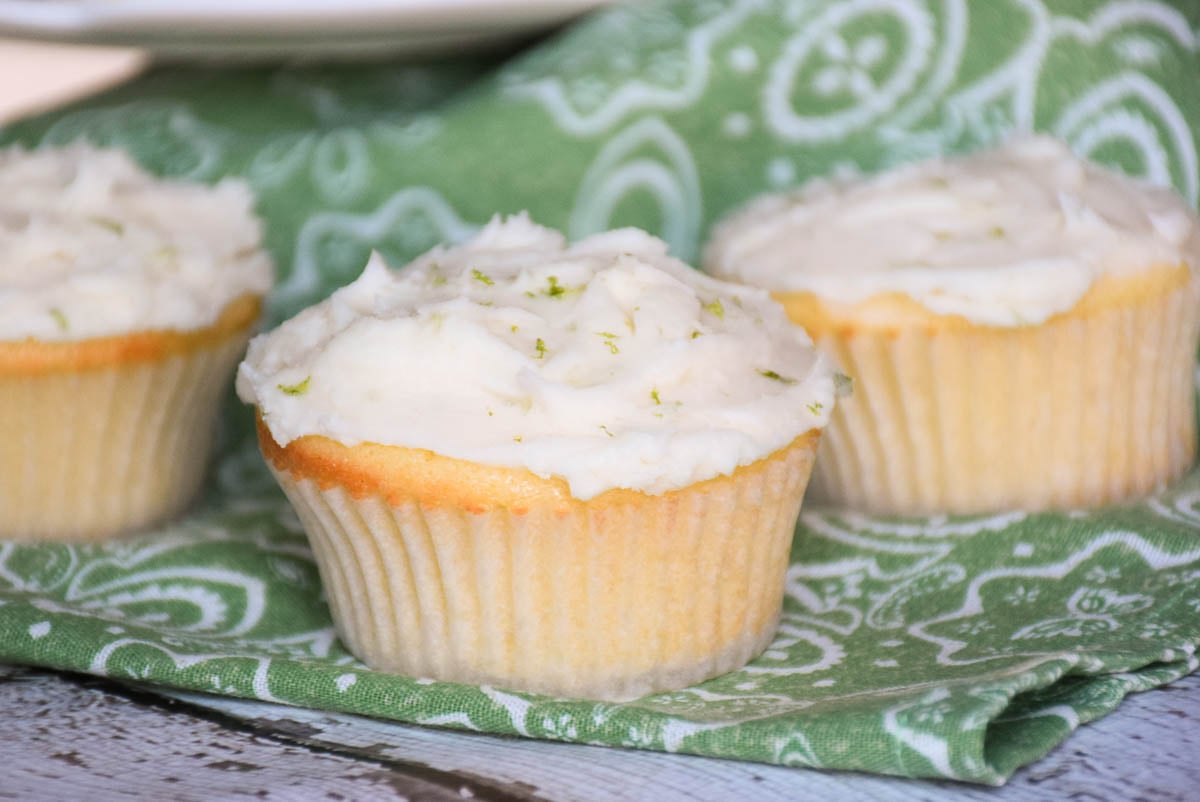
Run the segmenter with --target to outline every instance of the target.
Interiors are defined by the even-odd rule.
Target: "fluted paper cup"
[[[1074,309],[1039,324],[1008,328],[974,325],[963,319],[914,311],[894,299],[873,305],[874,317],[853,321],[846,310],[830,310],[810,297],[784,293],[775,295],[854,381],[854,395],[839,402],[827,429],[813,481],[813,498],[883,514],[981,513],[1007,509],[1033,510],[1098,506],[1141,496],[1179,477],[1194,460],[1196,444],[1194,396],[1196,348],[1200,330],[1197,284],[1186,267],[1150,270],[1136,276],[1099,282]]]
[[[0,342],[0,417],[4,430],[0,440],[0,537],[32,540],[99,541],[167,519],[189,504],[200,486],[211,447],[221,397],[259,311],[259,299],[247,297],[229,305],[215,325],[192,332],[153,331],[70,342],[22,341]]]
[[[259,436],[267,461],[297,511],[314,549],[337,629],[350,651],[376,670],[580,698],[622,700],[685,686],[736,669],[761,652],[774,636],[781,607],[790,545],[819,436],[812,431],[769,457],[724,476],[659,495],[614,489],[584,502],[570,497],[562,480],[540,478],[525,470],[485,466],[414,450],[366,444],[349,448],[320,437],[306,437],[280,448],[260,420]]]

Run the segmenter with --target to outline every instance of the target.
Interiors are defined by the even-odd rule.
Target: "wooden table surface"
[[[7,729],[0,743],[0,799],[53,800],[405,800],[409,802],[555,800],[591,802],[726,800],[979,800],[1200,800],[1200,676],[1194,675],[1169,686],[1129,697],[1115,713],[1080,729],[1048,757],[1020,771],[1006,787],[995,788],[778,767],[741,762],[441,731],[352,716],[179,692],[43,670],[0,666],[0,706]]]

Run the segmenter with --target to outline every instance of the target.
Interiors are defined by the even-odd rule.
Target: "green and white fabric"
[[[996,141],[1014,128],[1055,132],[1083,154],[1175,188],[1194,204],[1200,187],[1195,127],[1200,121],[1199,5],[1155,2],[905,0],[652,2],[604,11],[503,64],[496,57],[430,63],[258,69],[165,68],[85,104],[9,127],[5,141],[61,144],[81,137],[126,148],[156,172],[207,181],[240,174],[256,189],[281,278],[269,311],[275,322],[353,279],[374,247],[398,264],[440,241],[462,239],[496,212],[530,211],[536,220],[578,236],[617,225],[635,224],[663,236],[681,258],[694,259],[712,220],[749,197],[814,176],[872,171],[936,153],[967,150]],[[357,663],[335,639],[308,546],[251,442],[249,411],[230,400],[224,444],[204,501],[182,520],[110,547],[0,544],[0,659],[445,727],[770,762],[997,783],[1055,746],[1077,726],[1112,710],[1125,694],[1171,681],[1194,669],[1200,633],[1200,472],[1142,503],[1091,512],[902,521],[809,507],[798,528],[783,622],[776,643],[750,667],[696,687],[624,704],[594,704],[378,674]]]

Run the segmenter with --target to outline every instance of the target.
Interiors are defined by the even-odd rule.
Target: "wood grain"
[[[351,716],[113,683],[94,678],[15,668],[0,668],[0,703],[9,729],[0,745],[0,799],[81,799],[93,802],[134,799],[392,800],[439,802],[469,798],[507,802],[534,800],[605,802],[712,800],[811,800],[870,799],[891,802],[966,800],[1009,802],[1050,799],[1099,800],[1194,800],[1200,781],[1200,680],[1194,675],[1165,688],[1131,696],[1115,714],[1083,727],[1049,757],[1021,771],[1002,789],[841,773],[810,771],[739,762],[449,732]]]
[[[138,689],[132,690],[91,678],[0,667],[0,704],[8,728],[0,749],[0,799],[109,801],[169,799],[186,801],[223,799],[314,800],[404,799],[413,802],[461,802],[464,798],[496,802],[521,802],[538,799],[520,786],[508,789],[389,758],[344,754],[317,746],[293,743],[272,733],[258,733],[241,723]]]

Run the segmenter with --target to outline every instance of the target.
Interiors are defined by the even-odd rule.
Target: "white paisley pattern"
[[[680,109],[697,102],[707,87],[712,70],[712,47],[763,4],[757,0],[739,0],[729,3],[700,0],[666,10],[659,4],[628,4],[599,18],[594,26],[579,30],[580,40],[562,48],[541,50],[500,77],[506,92],[514,98],[532,98],[543,105],[561,129],[576,136],[603,134],[635,111]]]
[[[656,232],[681,258],[690,259],[694,256],[701,223],[700,189],[697,171],[686,143],[660,118],[651,117],[641,120],[613,137],[600,152],[581,183],[569,229],[571,238],[579,238],[610,229],[616,225],[615,213],[622,200],[639,192],[645,192],[653,197],[662,219]]]
[[[277,304],[292,308],[310,305],[328,292],[330,265],[355,265],[360,271],[370,250],[406,254],[419,253],[441,242],[455,242],[469,237],[479,226],[463,222],[437,190],[426,187],[409,187],[397,193],[369,214],[322,212],[309,217],[298,233],[293,268],[288,280],[276,289],[273,298]],[[332,277],[340,285],[352,281],[355,275],[349,273]],[[394,264],[403,264],[399,257]]]

